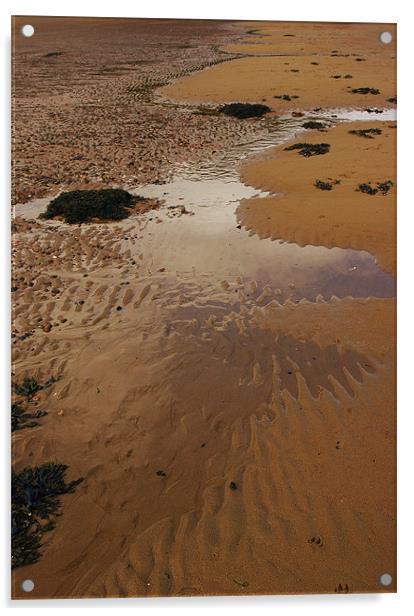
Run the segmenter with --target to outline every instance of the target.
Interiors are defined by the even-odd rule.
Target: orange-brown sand
[[[393,103],[387,100],[396,96],[396,27],[390,24],[367,24],[252,22],[243,25],[256,29],[256,33],[248,36],[243,42],[224,47],[227,51],[247,56],[187,76],[161,89],[165,97],[190,103],[263,102],[276,112],[298,109],[349,107],[390,107]],[[393,42],[388,45],[379,43],[379,35],[384,29],[393,33]],[[364,94],[352,93],[352,89],[368,87],[379,90],[378,94]],[[296,97],[290,101],[274,98],[285,94]]]
[[[116,223],[70,226],[60,222],[15,220],[13,231],[13,382],[32,376],[43,382],[52,375],[58,380],[27,403],[31,410],[48,410],[37,426],[13,433],[13,464],[16,470],[50,461],[68,464],[68,480],[85,477],[74,493],[62,496],[62,509],[54,530],[44,534],[40,561],[13,571],[12,593],[15,598],[236,594],[396,591],[395,520],[395,300],[350,298],[279,303],[277,290],[263,286],[258,262],[256,278],[237,272],[234,260],[226,264],[226,278],[210,267],[209,259],[195,267],[190,254],[173,270],[167,256],[190,246],[181,217],[169,221],[178,227],[176,246],[165,246],[160,229],[166,226],[158,210]],[[30,54],[16,47],[14,174],[16,200],[81,186],[152,181],[167,175],[173,162],[195,160],[256,134],[258,123],[196,114],[196,107],[166,107],[145,79],[154,72],[156,80],[176,81],[163,95],[215,104],[228,99],[265,101],[276,110],[293,108],[271,96],[298,91],[293,107],[382,106],[395,93],[393,47],[378,49],[375,36],[384,25],[206,23],[191,39],[194,22],[181,23],[178,36],[171,22],[151,23],[141,51],[135,45],[147,26],[140,21],[111,23],[93,28],[90,54],[82,46],[88,31],[82,20],[71,42],[49,37],[33,40]],[[237,212],[240,222],[258,236],[326,246],[340,246],[372,251],[382,268],[394,272],[395,185],[387,196],[355,193],[358,182],[394,180],[394,123],[343,124],[325,132],[305,131],[297,141],[331,143],[330,154],[308,158],[278,148],[241,166],[242,181],[283,194],[279,196],[242,202]],[[218,60],[216,44],[230,50],[261,55],[231,61],[183,76]],[[383,134],[368,140],[348,133],[348,129],[379,126]],[[346,85],[378,87],[382,94],[363,97],[347,93]],[[330,178],[341,180],[330,192],[319,191],[312,182]],[[60,61],[66,67],[57,96],[49,97],[48,88],[57,81]],[[22,87],[35,62],[40,93],[32,80],[26,98]],[[36,586],[29,596],[20,589],[23,579],[32,579]],[[392,574],[393,584],[382,589],[378,577],[385,572]],[[353,74],[353,79],[332,79],[336,73]],[[65,55],[45,58],[46,53],[61,50]],[[108,63],[116,41],[117,61]],[[268,52],[287,53],[287,57],[272,57]],[[204,244],[212,232],[205,224]],[[247,259],[251,238],[245,233]],[[118,76],[123,57],[128,64]]]
[[[378,587],[378,573],[394,570],[394,398],[394,308],[391,300],[352,300],[285,307],[272,306],[222,315],[220,309],[215,320],[182,319],[179,307],[163,320],[165,328],[150,336],[158,319],[151,318],[156,291],[131,291],[132,299],[123,318],[113,315],[93,326],[55,332],[53,348],[45,335],[30,354],[18,359],[20,371],[42,368],[63,378],[37,402],[50,410],[42,426],[17,435],[16,449],[18,465],[49,459],[70,461],[70,477],[86,476],[74,495],[64,497],[64,513],[55,530],[48,536],[42,561],[15,572],[15,594],[20,597],[19,584],[26,577],[37,580],[34,596],[108,596],[309,592],[370,591]],[[137,297],[141,310],[132,308]],[[94,303],[86,300],[85,311]]]
[[[301,133],[292,141],[274,149],[264,158],[249,161],[241,167],[241,176],[245,183],[278,194],[278,196],[244,201],[238,209],[238,218],[242,224],[262,237],[280,238],[303,245],[311,244],[366,250],[374,254],[383,269],[395,273],[396,194],[394,185],[385,196],[380,191],[374,196],[357,190],[360,184],[370,182],[374,190],[379,183],[391,180],[395,185],[396,137],[396,125],[392,122],[355,122],[341,124],[325,132],[310,130]],[[286,147],[301,142],[312,143],[329,143],[331,147],[327,154],[308,157],[301,156],[297,150],[287,151]],[[363,130],[373,128],[381,130],[381,134],[368,138],[352,134],[351,130]],[[320,190],[314,184],[317,179],[332,183],[339,179],[340,184],[334,184],[332,190]]]

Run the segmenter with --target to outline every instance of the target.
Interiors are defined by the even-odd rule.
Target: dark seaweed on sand
[[[311,120],[304,122],[302,125],[303,128],[308,129],[314,129],[319,130],[321,131],[325,129],[325,125],[321,122],[312,120]]]
[[[299,96],[297,95],[281,94],[283,95],[274,95],[273,98],[288,101],[299,98]]]
[[[287,150],[285,151],[299,150],[299,154],[305,157],[309,157],[317,155],[322,155],[328,153],[330,149],[330,144],[325,143],[317,144],[301,143],[297,143],[287,147],[283,149]]]
[[[329,182],[325,182],[318,179],[317,179],[314,184],[315,186],[316,187],[322,190],[328,191],[332,190],[333,184]]]
[[[21,383],[13,383],[13,388],[16,394],[16,395],[28,398],[30,398],[39,391],[45,389],[53,384],[58,380],[52,376],[43,383],[39,383],[35,378],[31,377],[25,377]]]
[[[11,404],[11,428],[12,432],[20,430],[24,428],[30,428],[39,425],[39,422],[36,420],[47,415],[47,411],[38,410],[31,413],[27,411],[18,404]]]
[[[244,119],[254,117],[261,117],[272,110],[266,105],[261,104],[239,103],[231,103],[222,106],[217,110],[226,115],[238,118],[239,119]]]
[[[87,222],[94,219],[103,220],[120,220],[128,217],[134,204],[139,198],[122,189],[102,189],[98,190],[80,190],[65,192],[61,194],[50,202],[45,213],[39,218],[50,219],[57,217],[62,217],[67,223],[72,224]]]
[[[367,129],[358,129],[347,131],[351,134],[359,136],[366,138],[373,139],[373,135],[378,135],[382,134],[382,130],[377,128],[371,128]]]
[[[61,504],[59,497],[64,494],[73,492],[83,478],[66,483],[65,476],[68,466],[63,464],[48,463],[35,467],[27,467],[18,472],[12,471],[12,492],[11,496],[12,506],[11,520],[12,524],[12,547],[11,551],[12,569],[39,561],[41,553],[41,541],[43,533],[52,530],[55,525],[55,519],[59,514]]]
[[[325,181],[319,180],[320,179],[315,180],[314,186],[322,190],[326,190],[328,191],[332,190],[333,186],[341,183],[340,180],[336,179],[328,178],[329,181]]]
[[[371,195],[375,195],[379,192],[383,194],[383,195],[387,195],[394,183],[390,180],[386,181],[377,183],[377,187],[375,189],[371,184],[371,182],[362,183],[358,185],[357,191],[367,194]]]
[[[359,88],[350,89],[352,93],[365,94],[369,94],[378,95],[380,92],[380,90],[375,88],[365,87],[361,87]]]

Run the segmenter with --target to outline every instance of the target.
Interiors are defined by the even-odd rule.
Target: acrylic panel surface
[[[12,21],[12,310],[12,597],[46,598],[380,592],[396,592],[395,403],[396,27],[388,24],[16,17]],[[30,23],[34,36],[24,37],[21,28]]]

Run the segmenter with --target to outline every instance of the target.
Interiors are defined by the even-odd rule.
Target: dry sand
[[[13,381],[32,375],[42,381],[53,375],[58,382],[35,395],[29,406],[49,411],[38,426],[13,434],[13,463],[16,469],[50,460],[69,464],[69,479],[85,478],[74,493],[62,497],[63,509],[55,529],[45,534],[40,562],[13,571],[13,595],[19,598],[396,591],[395,520],[395,299],[355,298],[284,301],[257,276],[229,276],[235,263],[223,264],[228,276],[211,269],[208,259],[194,267],[189,253],[187,270],[169,267],[174,247],[162,244],[162,212],[152,212],[117,223],[71,226],[58,222],[15,220],[13,236]],[[362,77],[358,85],[379,87],[381,95],[364,98],[368,105],[383,105],[385,96],[394,95],[393,62],[386,62],[372,41],[373,26],[180,22],[177,32],[170,22],[107,21],[125,41],[125,48],[83,20],[70,38],[35,39],[26,53],[17,47],[14,147],[16,200],[54,192],[59,187],[93,185],[120,183],[132,150],[146,161],[141,173],[136,166],[124,182],[154,181],[168,174],[173,160],[197,160],[262,132],[262,123],[194,114],[195,108],[164,107],[151,89],[150,104],[128,98],[119,114],[117,94],[143,78],[141,69],[127,75],[101,74],[106,61],[118,49],[113,68],[141,53],[135,42],[147,29],[155,56],[146,74],[170,75],[171,54],[164,55],[166,37],[173,37],[179,70],[192,70],[222,56],[216,45],[247,53],[248,46],[272,52],[281,32],[296,34],[282,39],[290,63],[325,60],[325,76],[338,68]],[[276,197],[242,202],[236,214],[256,237],[246,235],[246,254],[257,236],[372,251],[385,271],[395,272],[395,186],[387,196],[355,193],[357,182],[394,179],[394,129],[384,123],[341,125],[323,133],[307,131],[298,140],[331,143],[331,153],[306,159],[296,153],[273,148],[263,159],[247,160],[240,170],[244,181],[282,194]],[[235,63],[259,60],[276,72],[287,94],[296,75],[270,57],[234,60],[175,82],[195,99],[201,94],[208,103],[224,99],[242,74],[234,70]],[[328,77],[313,90],[311,106],[359,104],[337,81]],[[51,77],[57,80],[58,68],[45,69],[43,55],[56,49],[58,39],[66,67],[57,95],[47,95]],[[383,133],[371,140],[347,134],[352,127],[379,126]],[[351,54],[350,35],[367,62],[356,62],[353,56],[332,58],[331,48]],[[40,72],[24,96],[22,78],[36,61]],[[341,179],[328,194],[313,187],[314,179]],[[247,36],[248,44],[238,42],[239,34],[262,26],[270,37]],[[222,68],[227,70],[229,90],[224,91],[220,80],[208,82]],[[26,578],[35,580],[35,591],[25,596],[19,585]],[[184,254],[186,231],[177,233],[176,253]],[[379,576],[388,571],[394,579],[389,588],[380,587]],[[89,30],[91,55],[79,52]],[[86,83],[76,86],[81,61]],[[101,105],[89,113],[83,107],[99,100]],[[131,143],[137,133],[146,135],[139,146]],[[255,85],[245,96],[262,97]],[[185,229],[183,216],[169,222]],[[85,160],[71,161],[81,147]],[[390,72],[374,70],[380,60]],[[103,58],[95,80],[94,74],[97,58]],[[196,47],[176,50],[184,41]],[[205,225],[203,241],[207,244],[210,230]]]

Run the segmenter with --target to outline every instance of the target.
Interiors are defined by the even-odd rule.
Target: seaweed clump
[[[121,189],[102,189],[98,190],[78,190],[66,192],[59,195],[49,203],[46,212],[40,215],[41,218],[48,219],[52,219],[56,217],[61,217],[67,223],[72,224],[88,222],[94,219],[101,220],[120,220],[128,217],[130,213],[131,209],[137,198],[126,191]]]
[[[35,378],[31,377],[25,377],[23,381],[19,384],[14,382],[13,387],[16,395],[28,398],[32,398],[38,391],[45,389],[55,383],[58,379],[52,376],[48,379],[42,384],[38,382]]]
[[[347,131],[351,134],[359,136],[366,138],[373,139],[373,135],[380,135],[382,134],[382,130],[377,128],[370,128],[366,129],[358,129]]]
[[[374,195],[380,192],[384,195],[388,194],[389,190],[390,190],[394,183],[390,180],[386,181],[377,183],[377,188],[373,187],[370,182],[363,183],[358,185],[357,191],[370,195]]]
[[[273,98],[288,101],[299,98],[299,96],[297,95],[293,95],[284,94],[280,95],[274,95]]]
[[[333,186],[341,183],[340,182],[339,180],[327,181],[323,181],[318,179],[316,180],[315,181],[314,186],[322,190],[328,191],[332,190]]]
[[[328,153],[330,149],[330,144],[325,143],[317,144],[301,143],[297,143],[287,147],[283,149],[287,150],[285,151],[299,150],[299,154],[305,157],[309,157],[317,155],[322,155]]]
[[[27,412],[23,407],[18,404],[11,404],[11,428],[12,432],[18,431],[24,428],[30,428],[39,425],[39,422],[36,420],[47,415],[47,412],[42,410],[38,410],[32,413]]]
[[[305,121],[302,125],[303,128],[308,129],[315,129],[321,131],[325,130],[325,126],[326,125],[321,122],[313,120]]]
[[[68,466],[63,464],[47,463],[36,467],[27,467],[18,472],[12,471],[12,492],[11,496],[12,506],[11,520],[12,524],[12,547],[11,551],[12,569],[37,562],[40,557],[42,534],[55,528],[55,519],[59,514],[61,504],[59,497],[64,494],[73,492],[83,478],[66,483],[65,476]]]
[[[351,90],[352,93],[361,94],[369,94],[378,95],[380,92],[380,90],[375,88],[365,87],[361,87],[359,88],[355,88]]]
[[[269,106],[257,103],[255,104],[247,103],[232,103],[223,105],[219,108],[219,112],[223,113],[226,115],[238,118],[239,119],[244,119],[254,117],[261,117],[265,114],[271,111]]]

